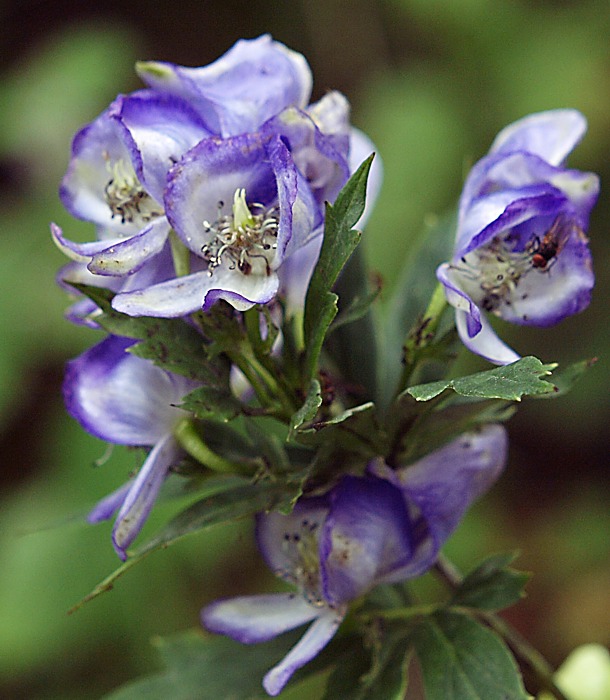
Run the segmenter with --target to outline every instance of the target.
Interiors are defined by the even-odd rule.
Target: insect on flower
[[[556,217],[551,226],[541,239],[537,236],[534,237],[528,246],[528,251],[532,254],[531,263],[532,267],[547,272],[554,263],[573,231],[575,230],[579,236],[584,236],[584,232],[573,221],[569,220],[562,214]]]

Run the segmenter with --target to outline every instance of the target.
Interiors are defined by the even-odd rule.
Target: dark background
[[[314,74],[314,100],[330,89],[343,90],[353,105],[353,123],[371,135],[385,164],[385,185],[363,243],[373,267],[383,275],[388,292],[425,219],[453,207],[469,165],[482,156],[501,127],[528,113],[556,107],[577,107],[587,116],[591,129],[570,160],[572,166],[601,173],[602,195],[592,218],[590,234],[598,283],[590,310],[549,330],[502,328],[501,333],[521,352],[561,363],[597,355],[599,362],[564,400],[527,402],[511,422],[511,464],[497,488],[471,512],[447,549],[464,569],[486,553],[520,549],[519,567],[534,571],[527,599],[509,613],[512,622],[557,665],[573,647],[587,641],[608,641],[610,572],[608,566],[608,327],[607,318],[610,139],[610,13],[606,0],[520,2],[512,0],[355,0],[144,2],[20,1],[0,8],[0,557],[0,698],[91,699],[157,666],[149,638],[197,625],[199,607],[216,595],[257,591],[270,580],[253,553],[248,523],[217,529],[153,556],[121,578],[114,589],[70,617],[65,612],[117,565],[106,526],[82,527],[78,517],[140,464],[141,454],[117,449],[103,466],[93,466],[106,450],[64,414],[60,391],[64,362],[98,340],[93,332],[71,326],[61,318],[68,301],[53,281],[63,258],[50,241],[47,222],[54,220],[72,237],[91,238],[91,229],[71,219],[57,201],[57,186],[68,162],[70,138],[78,127],[95,117],[116,94],[140,87],[132,67],[136,59],[155,59],[200,66],[214,60],[238,40],[267,32],[308,58]],[[475,357],[463,358],[464,371],[484,367]],[[149,529],[168,516],[161,507]]]

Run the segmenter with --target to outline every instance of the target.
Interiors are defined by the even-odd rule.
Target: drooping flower
[[[129,353],[128,348],[136,341],[114,336],[109,337],[68,363],[64,383],[64,399],[68,412],[91,434],[110,443],[152,448],[134,480],[128,482],[98,504],[88,517],[89,522],[98,522],[109,518],[118,510],[112,535],[114,547],[121,558],[126,559],[126,550],[142,528],[171,466],[180,460],[181,450],[173,436],[174,427],[186,416],[185,412],[176,407],[184,396],[196,386],[191,380],[156,367],[153,363]]]
[[[313,622],[302,638],[283,660],[266,674],[262,684],[270,695],[279,694],[294,672],[316,656],[333,637],[347,612],[350,603],[381,583],[395,583],[421,574],[433,565],[443,544],[456,527],[469,505],[493,483],[504,466],[507,442],[504,427],[491,424],[477,432],[466,434],[411,466],[393,472],[386,464],[373,463],[365,477],[345,476],[324,496],[300,499],[290,515],[275,513],[260,515],[257,520],[257,542],[265,561],[278,576],[296,587],[298,592],[246,596],[217,601],[202,610],[202,621],[207,629],[247,644],[265,641],[308,622]]]
[[[594,282],[590,253],[586,236],[590,212],[598,196],[599,184],[597,175],[566,168],[565,159],[586,132],[585,118],[575,110],[561,109],[530,115],[505,128],[496,138],[488,154],[473,167],[466,181],[460,200],[455,250],[452,260],[438,267],[437,277],[444,286],[447,300],[456,310],[456,324],[461,339],[470,350],[497,364],[509,364],[520,356],[498,338],[482,312],[487,311],[507,321],[521,325],[549,326],[587,307]]]

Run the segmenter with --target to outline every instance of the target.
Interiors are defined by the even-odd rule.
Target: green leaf
[[[427,700],[527,700],[529,696],[524,689],[519,671],[514,659],[501,639],[493,632],[466,615],[450,611],[440,611],[424,619],[416,628],[411,637],[421,666]]]
[[[524,587],[529,578],[529,574],[517,571],[507,566],[515,559],[515,554],[504,554],[489,557],[465,577],[463,581],[452,597],[449,605],[477,608],[492,611],[500,610],[517,602],[525,595]]]
[[[218,636],[210,637],[199,631],[192,630],[172,637],[153,639],[153,644],[160,653],[165,669],[160,673],[134,681],[105,696],[106,700],[261,700],[268,697],[261,685],[264,674],[288,652],[287,639],[283,637],[261,644],[243,645],[227,638]]]
[[[553,364],[544,365],[538,358],[529,356],[521,359],[511,364],[471,375],[454,379],[449,379],[410,387],[405,391],[419,401],[427,401],[434,398],[449,388],[463,396],[487,399],[500,399],[514,401],[520,401],[525,394],[531,396],[556,392],[556,387],[551,383],[540,378],[544,376],[548,376],[557,365]]]
[[[545,394],[541,394],[535,397],[544,399],[555,398],[562,396],[569,392],[586,371],[596,364],[598,358],[593,358],[574,363],[553,373],[553,382],[556,388],[556,392]]]
[[[397,634],[385,634],[376,642],[372,652],[366,649],[362,641],[353,647],[350,653],[339,659],[335,669],[329,679],[323,700],[335,700],[339,697],[343,700],[403,700],[407,685],[407,656],[409,652],[405,633]]]
[[[359,242],[361,234],[352,228],[364,212],[366,184],[373,156],[370,156],[356,171],[339,194],[334,205],[327,204],[326,209],[325,228],[322,249],[307,292],[304,315],[305,363],[305,376],[307,380],[314,375],[322,345],[328,329],[338,310],[337,301],[338,297],[331,290],[341,270]]]
[[[192,412],[198,419],[212,418],[226,422],[238,415],[242,411],[242,406],[238,399],[227,390],[212,386],[203,386],[194,390],[184,397],[180,407],[185,410]]]
[[[371,402],[349,409],[329,420],[316,422],[306,429],[298,430],[295,434],[295,438],[304,444],[314,446],[332,442],[335,447],[339,446],[351,452],[356,452],[364,454],[370,457],[385,452],[384,434],[377,419],[375,405]]]
[[[286,510],[299,492],[300,484],[292,485],[284,485],[268,482],[248,483],[245,478],[237,486],[234,475],[228,481],[229,487],[225,490],[219,490],[218,482],[214,482],[214,492],[197,501],[179,513],[145,544],[131,553],[127,561],[99,584],[95,589],[72,608],[71,612],[75,611],[85,603],[113,587],[115,581],[130,568],[158,549],[168,547],[184,537],[198,532],[213,525],[234,520],[274,508],[282,508]]]
[[[71,285],[93,300],[103,312],[94,318],[103,329],[113,334],[139,340],[130,350],[134,355],[151,360],[157,365],[163,368],[228,392],[229,364],[224,358],[219,357],[209,360],[205,339],[192,326],[181,319],[172,319],[141,317],[131,317],[116,311],[112,308],[111,303],[114,293],[106,289],[79,284]]]
[[[309,390],[304,403],[298,411],[291,417],[290,430],[288,440],[294,440],[296,433],[302,425],[313,420],[317,414],[318,410],[322,403],[322,396],[320,383],[317,379],[311,380]]]

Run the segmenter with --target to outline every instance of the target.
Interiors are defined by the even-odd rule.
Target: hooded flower
[[[66,239],[58,226],[51,227],[55,243],[73,260],[86,264],[93,274],[115,276],[131,275],[162,250],[169,232],[163,204],[167,173],[186,151],[203,139],[212,136],[229,136],[256,130],[265,121],[289,106],[306,107],[311,90],[311,74],[305,58],[265,35],[256,40],[239,42],[215,63],[203,68],[186,68],[167,63],[139,63],[139,74],[153,88],[118,97],[99,117],[79,131],[74,139],[70,164],[60,189],[60,196],[67,210],[76,217],[97,224],[98,241],[78,245]]]
[[[74,216],[97,224],[98,240],[84,244],[69,241],[58,226],[52,225],[53,238],[61,250],[91,273],[107,277],[106,286],[118,292],[112,304],[118,310],[133,316],[177,317],[208,307],[221,298],[240,310],[274,299],[280,287],[279,271],[283,263],[305,249],[315,252],[316,244],[310,245],[322,233],[325,201],[333,201],[351,173],[350,153],[362,151],[366,138],[350,127],[348,101],[337,92],[330,92],[316,104],[308,105],[313,80],[305,58],[266,36],[238,43],[211,65],[193,69],[160,62],[138,63],[138,72],[150,88],[117,98],[104,113],[75,136],[70,164],[60,191],[63,203]],[[172,227],[185,248],[180,273],[160,276],[148,270],[162,251],[169,255],[168,236]],[[289,285],[290,273],[282,279],[282,291]]]
[[[202,621],[206,628],[247,644],[265,641],[307,622],[312,623],[301,639],[282,661],[266,674],[262,684],[270,695],[279,694],[294,672],[318,654],[335,634],[352,601],[365,594],[378,584],[398,582],[421,574],[435,562],[441,547],[456,527],[469,505],[493,483],[503,468],[506,456],[506,435],[502,426],[492,425],[477,432],[466,434],[411,466],[395,471],[383,464],[373,463],[364,477],[344,476],[326,496],[300,499],[290,516],[274,513],[259,516],[257,520],[257,542],[265,561],[278,576],[295,586],[298,592],[248,596],[216,601],[202,610]]]
[[[586,132],[585,118],[575,110],[562,109],[530,115],[505,128],[496,138],[488,154],[475,165],[467,178],[460,201],[454,258],[437,269],[437,277],[444,286],[447,300],[456,310],[456,323],[461,339],[470,350],[497,364],[507,364],[518,359],[518,355],[497,337],[481,311],[486,311],[513,323],[538,326],[549,326],[587,307],[594,282],[590,253],[586,236],[590,212],[598,196],[599,184],[597,175],[565,168],[565,159]]]
[[[89,432],[99,438],[115,444],[150,447],[150,451],[136,478],[100,502],[88,517],[89,522],[98,522],[111,517],[118,510],[112,536],[114,547],[121,558],[126,559],[126,550],[142,528],[170,468],[180,457],[181,451],[173,436],[173,431],[177,424],[186,414],[176,406],[195,386],[192,381],[159,368],[150,362],[126,352],[135,340],[111,336],[68,363],[64,384],[64,399],[68,412]]]

